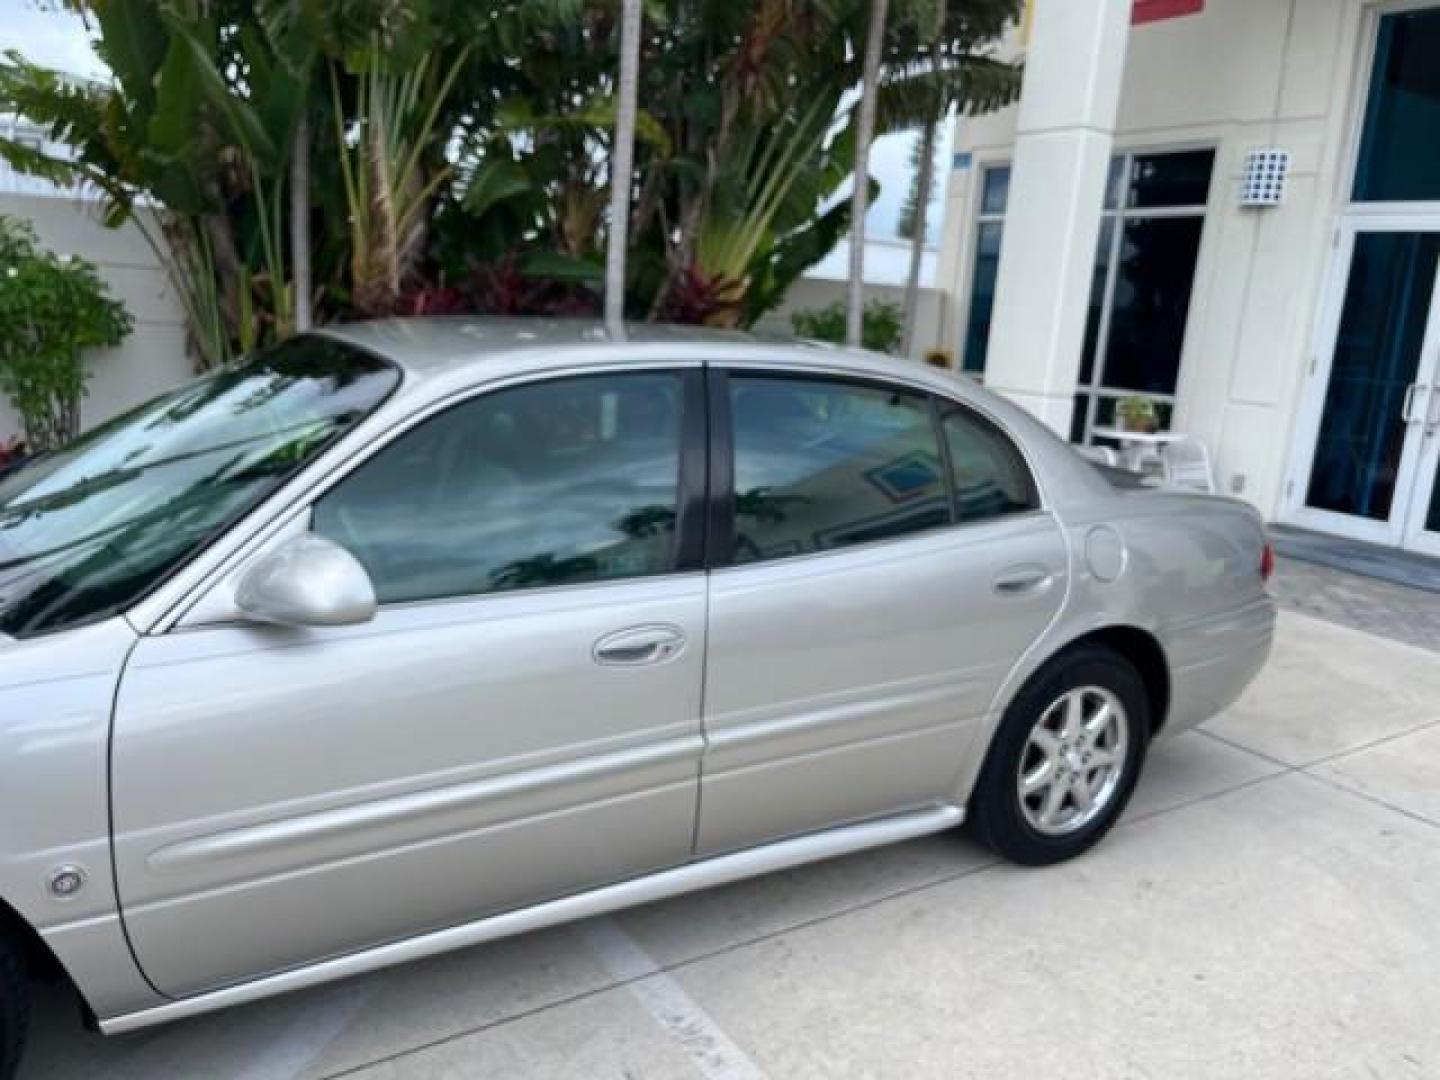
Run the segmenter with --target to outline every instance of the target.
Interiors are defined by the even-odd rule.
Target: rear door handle
[[[606,635],[596,642],[593,649],[593,658],[599,664],[609,666],[637,666],[664,662],[679,654],[687,640],[681,628],[666,624],[654,624],[627,628]]]
[[[1006,568],[994,579],[993,588],[997,593],[1007,596],[1022,596],[1033,595],[1046,591],[1053,583],[1056,575],[1045,567],[1037,564],[1024,564]]]

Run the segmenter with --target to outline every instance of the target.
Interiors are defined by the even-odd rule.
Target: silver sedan
[[[0,1071],[12,1070],[24,1038],[29,966],[58,963],[104,1031],[120,1032],[547,925],[963,824],[1002,855],[1029,865],[1070,858],[1096,843],[1124,809],[1152,740],[1181,732],[1231,703],[1265,662],[1275,615],[1264,584],[1272,561],[1258,514],[1237,500],[1137,488],[1091,464],[1024,412],[945,372],[864,353],[649,326],[613,338],[592,324],[441,320],[366,324],[293,339],[240,367],[182,386],[0,482]]]

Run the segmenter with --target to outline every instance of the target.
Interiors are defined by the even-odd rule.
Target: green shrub
[[[80,403],[85,394],[90,374],[84,358],[86,350],[117,345],[132,330],[132,318],[120,303],[110,299],[93,265],[80,258],[54,255],[40,247],[29,224],[0,215],[0,389],[21,417],[28,451],[38,453],[56,447],[78,435]]]
[[[865,349],[889,353],[898,353],[902,337],[902,310],[899,304],[881,299],[873,299],[866,304],[862,320],[862,344]],[[846,309],[843,301],[837,301],[823,308],[795,310],[791,315],[791,323],[797,337],[838,343],[844,343]]]

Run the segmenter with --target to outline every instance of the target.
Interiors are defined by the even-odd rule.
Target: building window
[[[1388,14],[1381,19],[1358,159],[1353,199],[1357,201],[1440,201],[1440,141],[1432,134],[1440,129],[1440,65],[1435,62],[1440,49],[1440,9]]]
[[[1095,261],[1071,433],[1072,442],[1093,443],[1093,429],[1113,424],[1117,400],[1135,393],[1155,399],[1163,426],[1169,426],[1214,157],[1211,149],[1159,154],[1123,154],[1112,159]]]
[[[961,367],[964,372],[977,376],[983,376],[994,304],[999,257],[1011,170],[1008,164],[983,168],[980,175],[980,199],[971,287],[971,300],[961,358]]]

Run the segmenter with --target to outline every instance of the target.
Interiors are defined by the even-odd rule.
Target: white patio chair
[[[1118,469],[1121,465],[1119,455],[1115,449],[1105,446],[1076,446],[1075,450],[1083,456],[1099,464]]]
[[[1161,446],[1159,454],[1165,486],[1213,493],[1216,489],[1210,458],[1205,443],[1192,436],[1184,436]]]

